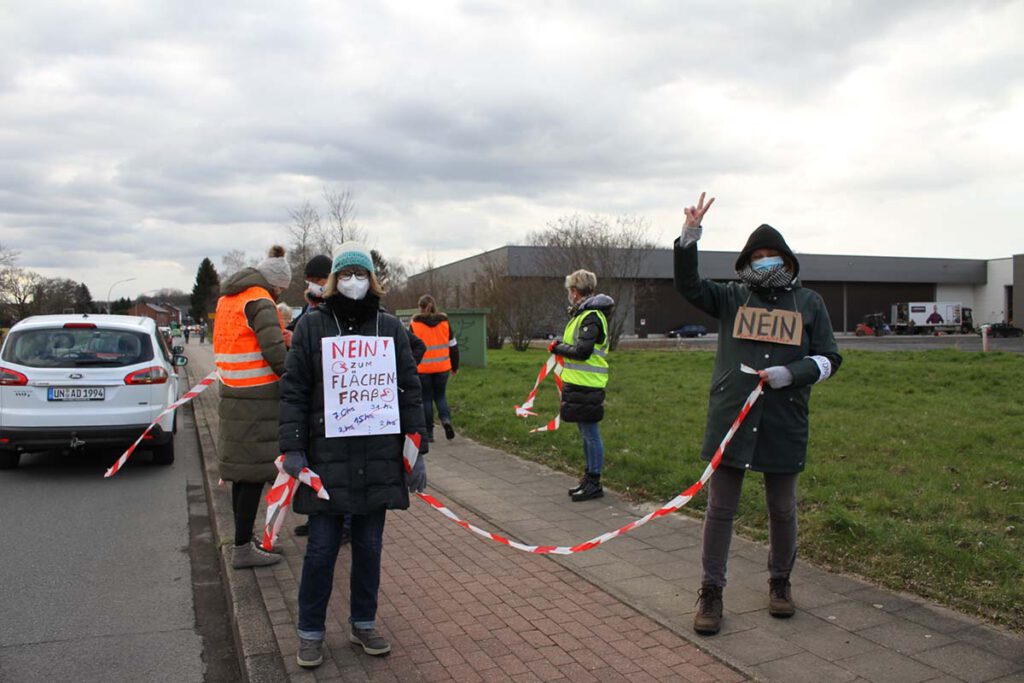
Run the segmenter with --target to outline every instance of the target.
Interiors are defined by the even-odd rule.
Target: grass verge
[[[838,375],[814,389],[811,404],[811,432],[808,466],[800,481],[800,556],[822,567],[860,575],[892,589],[906,590],[1024,632],[1024,434],[1024,363],[1021,355],[939,351],[882,353],[849,351]],[[699,459],[714,353],[701,351],[617,351],[611,358],[612,372],[602,433],[606,448],[605,482],[637,500],[663,502],[696,480],[707,463]],[[571,424],[554,433],[527,433],[557,413],[557,395],[549,379],[542,387],[536,403],[537,419],[518,421],[511,407],[525,399],[546,352],[489,351],[487,369],[464,368],[449,386],[449,397],[460,431],[479,441],[573,474],[581,472],[582,452],[578,433]],[[745,486],[736,530],[750,538],[767,541],[767,515],[757,474]],[[700,516],[707,498],[701,494],[683,511]]]

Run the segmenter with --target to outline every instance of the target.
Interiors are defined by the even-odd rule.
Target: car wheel
[[[165,466],[173,464],[175,456],[174,449],[174,444],[173,439],[163,445],[153,449],[153,463],[157,465]]]
[[[0,452],[0,470],[7,469],[15,469],[19,465],[21,454],[17,452],[8,451],[6,452]]]

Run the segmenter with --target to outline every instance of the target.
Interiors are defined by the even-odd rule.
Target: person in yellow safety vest
[[[565,277],[565,286],[568,292],[570,320],[566,326],[562,339],[552,341],[548,348],[550,352],[565,358],[562,374],[563,386],[560,414],[562,421],[576,423],[582,436],[585,461],[585,472],[577,486],[568,491],[572,501],[579,502],[602,497],[601,475],[604,458],[604,447],[599,428],[604,412],[605,390],[609,376],[608,354],[609,344],[608,318],[614,306],[614,300],[606,294],[595,294],[597,279],[594,273],[584,270],[578,270]]]
[[[274,461],[281,453],[278,447],[279,378],[285,372],[286,338],[275,300],[291,282],[291,271],[283,248],[275,245],[267,258],[254,268],[244,268],[231,276],[222,284],[216,312],[213,334],[213,350],[221,381],[217,454],[221,478],[231,482],[235,529],[232,565],[235,569],[273,564],[281,560],[279,555],[265,551],[253,539],[253,530],[264,484],[273,480],[277,473]]]
[[[428,440],[433,442],[434,406],[436,402],[438,415],[448,441],[455,437],[455,433],[451,420],[451,414],[446,398],[446,389],[449,373],[454,377],[458,373],[459,361],[459,349],[446,314],[438,311],[433,297],[429,295],[422,295],[418,301],[419,313],[413,317],[410,327],[412,334],[425,344],[426,350],[417,368],[422,388],[423,407]]]

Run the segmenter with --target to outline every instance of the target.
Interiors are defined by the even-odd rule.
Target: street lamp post
[[[112,311],[111,300],[111,294],[114,287],[118,284],[124,283],[136,280],[137,278],[133,277],[114,282],[108,290],[107,303],[108,301],[108,308],[107,312],[108,314]]]

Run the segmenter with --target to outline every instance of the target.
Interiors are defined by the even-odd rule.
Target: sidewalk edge
[[[278,648],[275,634],[254,572],[246,570],[240,571],[231,568],[229,555],[234,533],[234,522],[228,488],[216,485],[219,478],[216,467],[216,447],[209,428],[208,403],[211,397],[207,394],[196,398],[192,403],[205,488],[215,542],[218,547],[222,582],[229,603],[232,628],[242,676],[249,683],[270,683],[288,679]],[[188,377],[190,386],[199,380],[188,367]]]

